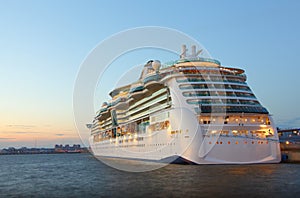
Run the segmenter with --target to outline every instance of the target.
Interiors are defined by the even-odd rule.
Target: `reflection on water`
[[[97,157],[98,160],[107,165],[116,169],[128,172],[141,172],[152,171],[163,167],[169,164],[164,163],[158,163],[150,161],[132,160],[124,159],[120,158],[102,157]]]
[[[242,196],[253,197],[296,197],[300,192],[299,183],[300,185],[300,164],[271,164],[249,165],[169,165],[153,171],[141,173],[133,173],[120,171],[109,167],[87,154],[58,154],[56,155],[22,155],[0,156],[0,197],[89,197],[93,196],[97,197],[101,196],[110,197],[140,197],[142,196],[151,197],[224,197],[233,196],[238,197]]]

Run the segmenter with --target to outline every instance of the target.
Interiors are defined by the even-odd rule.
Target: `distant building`
[[[88,149],[86,148],[81,148],[80,144],[73,144],[73,146],[71,146],[68,144],[67,143],[64,147],[61,143],[60,145],[57,144],[53,147],[55,148],[32,148],[22,147],[18,149],[17,149],[13,147],[5,148],[1,150],[0,149],[0,153],[1,155],[14,154],[42,154],[61,153],[84,153],[88,152]]]
[[[290,143],[300,143],[300,128],[296,128],[298,129],[278,129],[278,133],[280,141],[282,142],[286,142],[288,141]]]

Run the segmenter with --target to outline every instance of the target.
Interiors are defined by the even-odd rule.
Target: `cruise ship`
[[[262,106],[247,84],[244,70],[237,68],[222,66],[218,60],[201,57],[201,50],[197,51],[196,46],[192,46],[189,54],[187,47],[183,45],[179,60],[163,64],[156,60],[150,60],[143,67],[140,77],[130,84],[116,88],[109,93],[111,100],[104,102],[94,118],[93,123],[87,125],[91,132],[89,140],[93,154],[97,157],[117,158],[170,163],[205,164],[241,164],[264,163],[277,163],[281,161],[280,147],[277,130],[271,116],[266,108]]]

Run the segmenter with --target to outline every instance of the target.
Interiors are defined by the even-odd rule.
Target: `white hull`
[[[263,163],[278,163],[281,159],[280,149],[278,139],[262,138],[239,136],[217,134],[213,136],[208,136],[203,133],[202,128],[199,124],[195,124],[197,121],[191,112],[187,109],[173,110],[170,113],[170,126],[164,130],[135,135],[125,137],[120,137],[99,142],[94,143],[91,138],[91,147],[95,156],[104,157],[122,158],[129,159],[163,162],[172,163],[176,158],[181,159],[174,162],[184,162],[198,164],[240,164]]]

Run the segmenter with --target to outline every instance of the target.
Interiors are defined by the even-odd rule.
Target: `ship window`
[[[229,131],[221,131],[222,136],[223,135],[227,135],[228,137]]]

